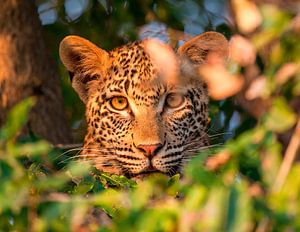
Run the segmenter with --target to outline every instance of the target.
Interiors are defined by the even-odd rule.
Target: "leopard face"
[[[86,104],[87,131],[81,156],[93,163],[100,170],[112,173],[125,175],[129,177],[140,177],[156,172],[172,175],[181,171],[184,164],[201,149],[208,145],[208,137],[206,133],[208,122],[208,93],[205,85],[197,73],[197,68],[205,61],[208,51],[225,51],[223,47],[211,46],[220,43],[227,45],[226,40],[222,35],[212,32],[208,32],[193,39],[179,48],[177,53],[170,51],[169,47],[153,40],[146,40],[126,45],[109,52],[104,51],[85,39],[75,36],[66,37],[62,42],[60,48],[60,53],[62,61],[73,77],[72,84],[81,98]]]

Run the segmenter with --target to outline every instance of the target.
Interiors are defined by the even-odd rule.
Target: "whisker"
[[[204,150],[210,148],[221,146],[224,144],[221,143],[217,143],[217,144],[202,146],[195,147],[189,148],[187,148],[183,151],[190,151],[199,149],[200,150]],[[193,144],[187,144],[186,147],[191,145],[195,145]]]
[[[168,171],[168,175],[172,176],[176,174],[177,173],[176,168],[177,166],[174,165],[173,167],[172,165]]]
[[[234,133],[230,132],[221,132],[223,133],[209,134],[208,133],[208,137],[211,138],[223,135],[231,135]]]
[[[80,147],[76,148],[70,149],[66,151],[61,154],[60,153],[57,157],[56,156],[54,160],[55,160],[59,158],[64,155],[74,151],[81,151],[82,147]]]
[[[211,127],[207,128],[205,132],[207,133],[211,132],[215,132],[214,133],[218,131],[212,127],[214,126],[209,126]]]
[[[69,157],[66,159],[61,161],[60,163],[65,163],[71,160],[79,160],[79,159],[83,160],[88,158],[92,159],[93,158],[98,158],[100,155],[103,159],[106,156],[111,155],[111,153],[107,153],[107,154],[102,152],[102,153],[98,154],[100,153],[84,153],[78,154],[78,153],[74,156]]]
[[[88,151],[102,152],[105,151],[105,152],[108,151],[113,151],[111,150],[115,151],[114,150],[113,148],[102,148],[102,147],[98,149],[94,148],[83,148],[82,150],[87,152]]]
[[[109,150],[109,148],[101,148],[101,150],[99,149],[90,148],[78,147],[79,148],[74,148],[66,151],[56,157],[55,160],[56,160],[62,156],[75,151],[79,151],[72,157],[77,157],[79,152],[84,151],[91,151],[102,152],[106,150]]]

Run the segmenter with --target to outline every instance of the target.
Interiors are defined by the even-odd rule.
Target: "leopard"
[[[209,97],[206,83],[202,79],[198,71],[207,61],[209,54],[216,53],[223,57],[228,55],[228,41],[221,33],[209,31],[189,39],[176,49],[165,43],[156,39],[149,38],[123,45],[110,51],[106,51],[88,40],[76,35],[66,36],[60,43],[59,52],[61,60],[70,75],[72,86],[86,107],[86,119],[87,129],[80,157],[84,160],[90,161],[98,170],[112,174],[123,175],[129,178],[143,178],[156,173],[171,176],[182,172],[185,165],[202,150],[209,146],[209,137],[207,132],[209,124]]]

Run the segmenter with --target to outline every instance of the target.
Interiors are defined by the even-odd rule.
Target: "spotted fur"
[[[213,32],[208,32],[193,39],[182,46],[174,56],[176,64],[180,66],[176,73],[177,81],[169,82],[162,79],[160,70],[168,70],[168,67],[164,67],[152,57],[151,52],[161,52],[147,50],[146,46],[149,40],[137,42],[123,46],[109,52],[104,51],[85,39],[75,36],[68,36],[62,42],[60,48],[60,55],[64,64],[73,77],[72,85],[86,105],[87,132],[81,157],[92,161],[97,168],[107,172],[126,175],[130,177],[143,176],[153,172],[159,172],[171,175],[181,172],[183,164],[204,147],[208,145],[208,137],[206,133],[208,122],[208,95],[206,87],[197,74],[197,69],[205,60],[209,51],[226,51],[227,41],[221,34]],[[118,111],[111,106],[111,100],[116,96],[126,97],[129,106],[124,110]],[[166,99],[173,93],[183,95],[183,103],[180,107],[174,108],[167,106]],[[157,146],[150,154],[142,148],[153,145]],[[150,40],[151,43],[159,43],[155,41]],[[207,48],[208,42],[211,46]]]

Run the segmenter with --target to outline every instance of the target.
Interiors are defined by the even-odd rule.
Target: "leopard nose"
[[[143,152],[146,156],[151,156],[157,154],[159,150],[163,147],[163,144],[159,143],[157,144],[142,144],[137,146],[137,148]]]

